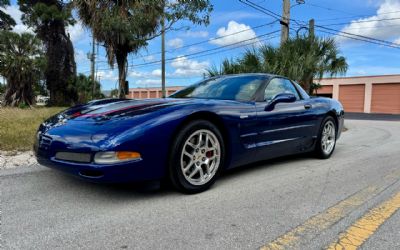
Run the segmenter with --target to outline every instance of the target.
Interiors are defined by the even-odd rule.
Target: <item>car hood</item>
[[[128,100],[116,99],[115,101],[104,103],[93,102],[83,105],[75,106],[60,113],[52,117],[46,121],[47,125],[54,126],[57,124],[63,124],[74,121],[75,122],[90,122],[103,123],[112,120],[124,119],[137,116],[142,115],[169,107],[186,101],[183,100],[167,99]]]
[[[55,143],[59,143],[67,148],[88,146],[94,143],[101,143],[120,134],[120,133],[141,123],[147,119],[147,114],[153,113],[181,103],[189,102],[189,100],[167,99],[128,100],[115,99],[101,102],[98,101],[70,108],[48,119],[40,125],[37,137],[46,137],[50,139]]]

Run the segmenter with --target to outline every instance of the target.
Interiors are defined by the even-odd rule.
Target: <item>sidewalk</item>
[[[400,121],[400,114],[396,115],[392,114],[377,114],[359,113],[345,113],[345,119],[356,120],[372,120],[391,121]]]

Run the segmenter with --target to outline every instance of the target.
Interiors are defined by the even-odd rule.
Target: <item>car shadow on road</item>
[[[100,196],[105,195],[114,199],[129,199],[133,197],[140,199],[146,199],[150,197],[157,198],[157,197],[174,196],[181,196],[181,194],[165,181],[148,181],[131,183],[117,184],[101,184],[88,182],[79,178],[64,174],[57,171],[51,171],[55,182],[60,183],[64,188],[65,193],[66,192],[65,187],[73,187],[73,189],[78,189],[87,195]],[[223,171],[219,177],[214,188],[218,188],[218,186],[226,184],[239,177],[239,176],[243,177],[247,175],[251,175],[255,172],[266,171],[273,168],[280,167],[287,163],[288,163],[312,159],[311,155],[305,154],[299,155],[287,156],[260,162],[254,163]]]

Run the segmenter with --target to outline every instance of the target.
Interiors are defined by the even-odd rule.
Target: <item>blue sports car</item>
[[[214,183],[221,171],[258,161],[293,154],[312,152],[319,158],[330,158],[342,130],[344,110],[341,104],[336,100],[319,97],[311,97],[296,83],[284,77],[266,74],[240,74],[214,77],[202,81],[177,92],[167,98],[161,99],[134,100],[124,99],[106,99],[70,108],[52,117],[40,125],[34,147],[38,162],[43,165],[63,171],[90,181],[110,183],[168,179],[178,190],[189,193],[203,192]]]

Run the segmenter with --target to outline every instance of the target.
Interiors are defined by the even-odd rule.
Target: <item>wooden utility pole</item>
[[[161,32],[161,62],[161,67],[162,93],[162,97],[164,98],[166,97],[165,78],[165,18],[163,15],[161,22],[162,29]]]
[[[95,79],[95,38],[96,37],[92,36],[92,52],[90,57],[91,63],[91,71],[92,89],[92,99],[94,99],[96,85],[95,82],[96,82]]]
[[[283,0],[283,9],[282,18],[280,22],[281,26],[281,45],[288,40],[289,35],[289,31],[290,13],[290,0]]]
[[[315,26],[315,21],[314,19],[310,19],[309,22],[309,35],[312,39],[315,35],[314,31],[315,32],[314,30],[316,29],[314,28]]]

